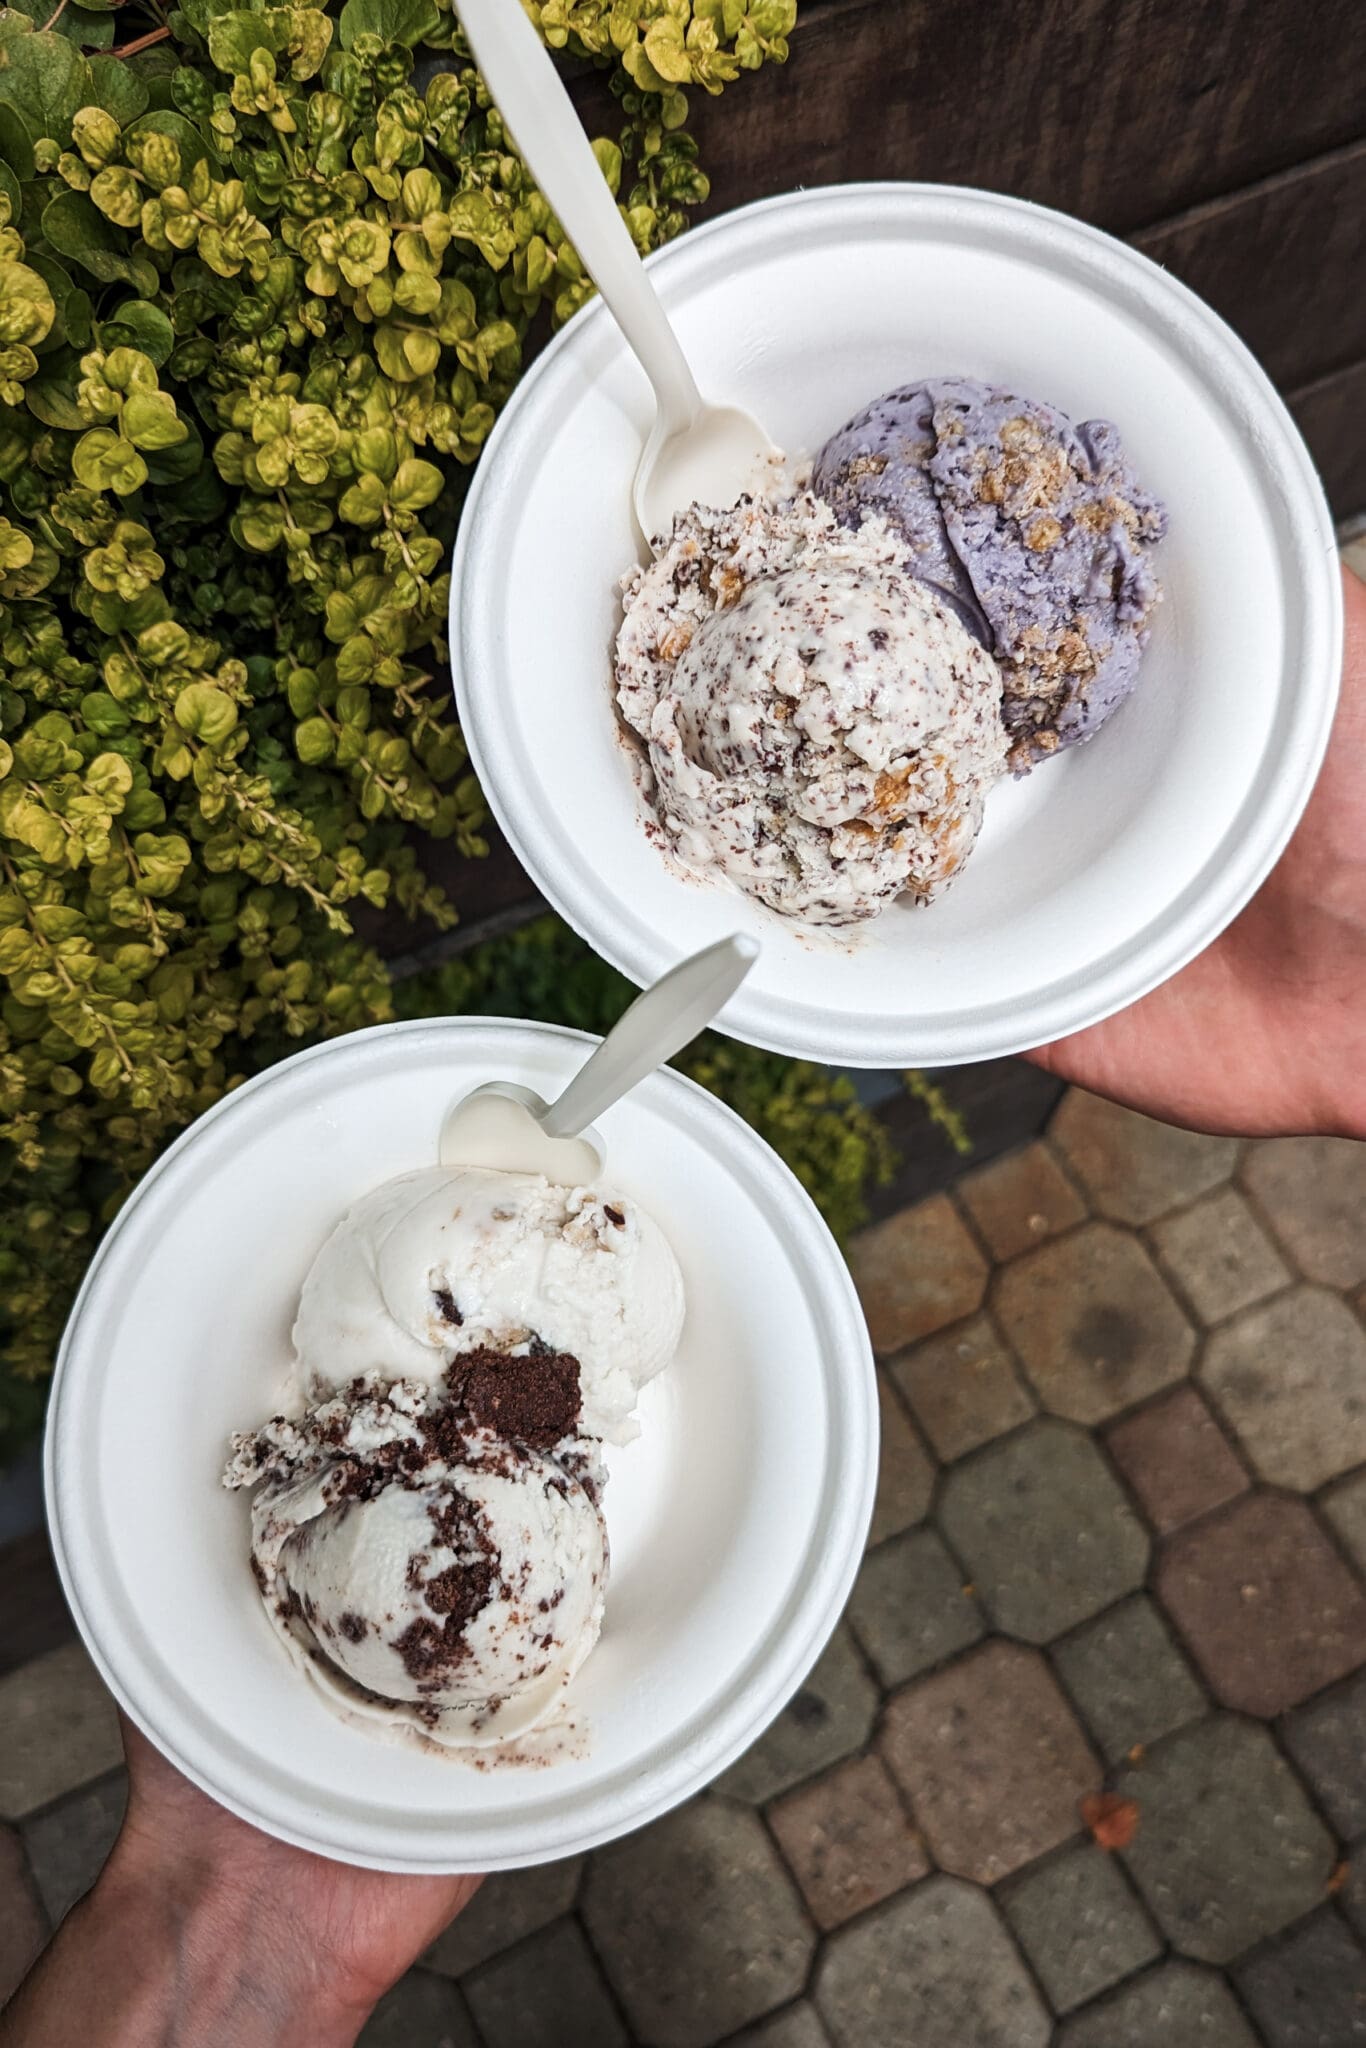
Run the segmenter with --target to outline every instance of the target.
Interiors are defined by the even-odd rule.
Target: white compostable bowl
[[[1234,918],[1273,865],[1307,802],[1328,737],[1341,671],[1341,596],[1331,519],[1306,449],[1269,380],[1230,329],[1186,288],[1136,251],[1072,219],[1017,200],[949,187],[889,184],[813,189],[743,209],[695,230],[651,259],[654,279],[707,394],[751,408],[790,453],[810,452],[868,399],[924,376],[961,373],[1007,385],[1081,419],[1114,419],[1141,481],[1167,502],[1171,529],[1156,558],[1165,591],[1137,692],[1094,740],[993,791],[982,837],[961,878],[929,909],[896,902],[879,919],[836,935],[805,934],[727,886],[673,873],[648,838],[616,722],[610,675],[620,576],[635,560],[629,489],[652,408],[645,382],[603,305],[591,303],[529,370],[492,434],[462,519],[452,582],[451,644],[460,714],[482,784],[503,829],[544,895],[601,954],[643,986],[684,955],[739,927],[763,940],[763,957],[721,1017],[721,1029],[757,1045],[842,1065],[948,1064],[1010,1054],[1073,1032],[1131,1003],[1186,964]]]
[[[675,1248],[687,1291],[687,1326],[676,1361],[642,1393],[640,1440],[609,1452],[605,1511],[613,1560],[604,1630],[571,1693],[581,1752],[538,1768],[488,1767],[382,1742],[335,1717],[287,1659],[268,1622],[249,1569],[249,1501],[219,1485],[231,1430],[255,1427],[277,1409],[292,1357],[289,1336],[302,1280],[325,1236],[355,1198],[392,1175],[434,1162],[441,1120],[452,1101],[488,1078],[514,1078],[553,1099],[593,1043],[578,1033],[523,1023],[457,1018],[376,1028],[299,1053],[229,1095],[182,1136],[145,1177],[102,1243],[74,1309],[57,1364],[46,1444],[46,1480],[55,1556],[76,1623],[116,1699],[181,1770],[230,1810],[279,1837],[345,1862],[404,1871],[491,1870],[574,1854],[646,1822],[698,1789],[747,1748],[805,1678],[838,1618],[860,1560],[876,1478],[876,1393],[866,1328],[843,1258],[805,1193],[772,1151],[733,1113],[673,1071],[657,1072],[601,1120],[612,1182],[651,1210]]]

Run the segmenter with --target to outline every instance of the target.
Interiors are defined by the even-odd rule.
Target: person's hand
[[[1304,817],[1282,859],[1250,905],[1219,939],[1174,978],[1126,1011],[1028,1056],[1068,1081],[1170,1122],[1212,1132],[1260,1135],[1319,1133],[1366,1137],[1366,585],[1345,569],[1346,645],[1341,699],[1324,767]]]
[[[234,1817],[188,1782],[133,1727],[124,1723],[130,1799],[123,1828],[95,1889],[74,1913],[0,2022],[0,2041],[30,2048],[125,2048],[160,2039],[187,2048],[327,2048],[353,2042],[372,2006],[469,1899],[481,1881],[475,1876],[396,1876],[341,1865],[279,1842]]]

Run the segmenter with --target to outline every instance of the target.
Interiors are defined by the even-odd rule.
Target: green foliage
[[[973,1142],[961,1112],[954,1107],[941,1087],[921,1070],[908,1070],[903,1077],[909,1094],[920,1103],[931,1123],[941,1131],[956,1154],[961,1157],[969,1156],[974,1149]]]
[[[848,1077],[805,1062],[790,1060],[705,1032],[672,1063],[741,1114],[785,1159],[841,1242],[867,1218],[866,1190],[890,1178],[896,1159],[883,1125],[860,1101]],[[526,1017],[601,1034],[610,1029],[638,992],[558,920],[547,916],[502,939],[485,943],[447,965],[400,984],[394,995],[399,1014],[410,1017],[462,1014]]]
[[[444,925],[453,913],[422,875],[413,844],[426,834],[482,854],[482,805],[451,710],[444,647],[448,551],[468,471],[519,374],[533,322],[568,318],[590,292],[581,265],[511,144],[464,47],[449,0],[349,0],[333,5],[184,0],[168,18],[153,0],[117,0],[74,0],[59,12],[28,1],[0,12],[0,1358],[0,1443],[32,1422],[68,1304],[100,1229],[173,1131],[291,1043],[389,1016],[386,971],[351,928],[357,907],[393,903]],[[613,0],[547,31],[611,65],[626,124],[594,146],[639,247],[649,250],[678,232],[707,187],[681,123],[685,81],[713,91],[738,69],[783,53],[791,6]]]

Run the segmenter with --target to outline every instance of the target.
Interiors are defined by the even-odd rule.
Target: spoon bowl
[[[550,1180],[574,1186],[592,1185],[604,1169],[607,1151],[593,1121],[708,1026],[744,980],[760,951],[757,940],[737,933],[680,962],[637,998],[553,1104],[522,1084],[497,1080],[484,1083],[460,1099],[445,1117],[437,1150],[442,1166],[472,1165],[543,1174]]]
[[[479,1085],[455,1105],[443,1122],[439,1146],[439,1163],[444,1166],[471,1166],[542,1175],[561,1184],[591,1185],[603,1171],[607,1154],[599,1133],[591,1126],[570,1139],[548,1136],[543,1126],[550,1105],[531,1089],[514,1082],[496,1080]]]
[[[736,407],[699,404],[700,408],[682,428],[669,426],[662,405],[637,469],[633,486],[633,504],[639,530],[651,542],[669,532],[677,515],[695,503],[721,507],[732,505],[746,492],[752,490],[777,450],[754,417]]]

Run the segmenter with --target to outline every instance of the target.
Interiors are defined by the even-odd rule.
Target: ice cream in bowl
[[[655,285],[700,383],[753,408],[786,455],[727,503],[689,505],[641,551],[630,514],[630,482],[650,413],[643,381],[603,306],[587,307],[530,370],[486,448],[460,532],[452,585],[452,660],[464,731],[498,819],[545,896],[614,965],[643,984],[667,957],[737,925],[763,940],[764,961],[724,1013],[724,1028],[761,1046],[843,1065],[945,1064],[1012,1053],[1078,1030],[1140,997],[1217,936],[1269,871],[1307,801],[1331,724],[1340,666],[1340,601],[1328,511],[1302,442],[1266,377],[1219,318],[1149,260],[1083,224],[995,194],[886,184],[792,193],[713,221],[650,260]]]
[[[673,1358],[684,1325],[683,1281],[674,1255],[653,1217],[617,1189],[569,1187],[524,1172],[436,1166],[397,1176],[354,1204],[322,1246],[305,1280],[294,1330],[289,1409],[234,1439],[224,1483],[253,1491],[251,1565],[269,1620],[293,1661],[341,1716],[423,1747],[497,1746],[552,1721],[601,1631],[608,1572],[603,1445],[635,1437],[638,1391]]]
[[[892,900],[929,904],[957,877],[977,841],[994,784],[1094,736],[1134,688],[1160,591],[1151,560],[1166,514],[1130,473],[1111,423],[1073,424],[1046,405],[962,377],[887,393],[835,432],[809,463],[756,466],[750,489],[726,510],[695,503],[653,540],[650,561],[626,574],[614,666],[618,708],[643,757],[643,793],[667,849],[685,870],[717,876],[797,923],[848,926],[877,915]]]
[[[77,1626],[119,1703],[181,1769],[233,1812],[319,1853],[385,1869],[493,1869],[569,1855],[643,1823],[705,1784],[747,1748],[800,1684],[836,1622],[861,1555],[876,1466],[876,1398],[866,1332],[844,1261],[808,1199],[768,1147],[733,1114],[670,1069],[651,1074],[599,1120],[606,1169],[588,1185],[437,1157],[446,1109],[495,1075],[553,1102],[594,1047],[579,1034],[533,1025],[461,1018],[380,1028],[298,1053],[226,1097],[170,1147],[121,1211],[93,1262],[59,1356],[45,1457],[54,1551]]]

